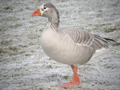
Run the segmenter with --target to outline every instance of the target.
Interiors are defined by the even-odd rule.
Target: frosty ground
[[[60,15],[60,27],[72,27],[82,29],[101,36],[113,39],[117,41],[117,43],[110,43],[110,51],[90,61],[84,65],[79,66],[78,74],[82,74],[80,78],[82,83],[80,86],[74,86],[67,89],[68,90],[120,90],[120,1],[118,0],[61,0],[1,0],[0,3],[0,90],[57,90],[61,90],[59,87],[61,84],[69,82],[71,79],[73,74],[70,66],[66,65],[56,62],[45,55],[41,47],[39,42],[42,31],[46,27],[47,19],[42,17],[31,17],[30,15],[41,5],[48,2],[52,2],[56,6],[59,11]]]

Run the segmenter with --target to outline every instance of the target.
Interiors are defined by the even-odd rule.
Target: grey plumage
[[[58,31],[61,33],[63,33],[68,34],[73,41],[78,44],[84,44],[88,45],[94,49],[95,50],[103,48],[103,47],[106,48],[108,47],[108,43],[107,40],[97,35],[89,33],[89,32],[83,30],[75,29],[65,29],[67,28],[63,29],[63,28]]]
[[[51,22],[51,27],[55,28],[56,31],[59,25],[59,21],[60,23],[59,18],[59,13],[55,6],[54,5],[50,3],[47,3],[43,6],[48,7],[49,7],[49,11],[44,12],[43,16],[48,17],[48,21]]]
[[[89,33],[89,32],[83,30],[68,28],[64,28],[58,29],[59,23],[59,13],[58,11],[53,4],[49,3],[46,3],[43,8],[46,7],[49,9],[45,11],[44,12],[42,16],[47,17],[49,22],[47,29],[43,31],[43,33],[41,37],[41,44],[46,54],[56,61],[71,65],[78,66],[79,64],[83,64],[90,60],[92,57],[96,52],[96,50],[99,50],[103,48],[108,48],[108,39],[106,39],[97,35]]]
[[[94,48],[94,50],[100,49],[104,47],[107,48],[108,47],[108,43],[107,40],[97,35],[94,35],[86,31],[75,29],[70,29],[64,28],[66,29],[60,29],[59,32],[61,33],[68,34],[72,40],[76,43],[81,44],[86,44],[93,48]],[[54,5],[50,3],[47,3],[43,6],[48,7],[50,8],[50,12],[49,10],[50,13],[47,13],[47,15],[51,15],[51,18],[50,16],[48,17],[49,21],[50,23],[51,21],[51,27],[55,28],[55,30],[59,30],[57,29],[59,25],[59,13],[55,6]],[[56,14],[54,14],[54,9],[55,11]]]

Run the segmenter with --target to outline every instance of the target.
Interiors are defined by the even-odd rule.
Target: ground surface
[[[111,43],[110,47],[112,50],[95,59],[92,60],[86,64],[79,67],[78,73],[82,75],[80,78],[82,83],[81,86],[76,86],[68,88],[67,90],[120,90],[120,0],[0,0],[0,90],[59,90],[59,85],[66,83],[70,81],[72,77],[72,71],[70,66],[59,63],[53,60],[49,59],[49,57],[45,55],[41,47],[39,42],[42,30],[44,29],[47,23],[47,19],[40,17],[31,17],[30,15],[41,5],[47,2],[52,2],[56,6],[59,11],[61,19],[60,18],[61,22],[60,26],[65,27],[72,27],[86,30],[92,33],[95,33],[99,35],[104,37],[111,38],[119,42],[115,44]]]

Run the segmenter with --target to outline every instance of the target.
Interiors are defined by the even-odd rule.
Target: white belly
[[[67,40],[67,42],[64,40],[65,39],[58,36],[55,36],[56,34],[54,36],[52,35],[49,36],[48,34],[46,37],[42,37],[41,35],[41,45],[45,53],[51,58],[57,61],[62,63],[69,64],[76,63],[77,60],[71,60],[75,57],[73,57],[74,55],[73,51],[74,53],[74,43],[70,41]],[[72,44],[69,44],[70,43]]]

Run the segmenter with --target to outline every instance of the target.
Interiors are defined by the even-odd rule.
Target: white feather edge
[[[92,56],[91,60],[101,55],[110,51],[110,49],[106,48],[102,48],[97,50],[96,50],[95,54]]]

